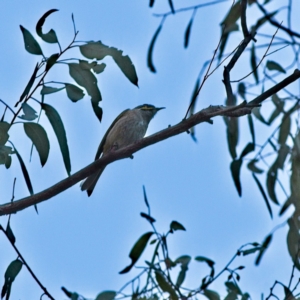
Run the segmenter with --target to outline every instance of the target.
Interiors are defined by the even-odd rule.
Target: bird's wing
[[[106,141],[106,139],[109,133],[119,119],[123,117],[123,115],[130,109],[126,109],[116,117],[116,118],[112,123],[108,129],[103,137],[101,142],[98,148],[95,158],[95,160],[99,159],[103,151],[104,145]]]

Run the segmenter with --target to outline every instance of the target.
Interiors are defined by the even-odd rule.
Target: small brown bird
[[[98,148],[95,159],[96,160],[105,155],[111,152],[127,146],[141,139],[145,136],[148,126],[151,120],[159,110],[164,109],[164,107],[158,108],[152,105],[145,104],[136,107],[133,109],[127,109],[120,114],[113,122],[105,134]],[[93,174],[89,176],[82,182],[81,186],[81,190],[86,190],[89,197],[93,191],[98,180],[105,168],[105,167],[100,169]]]

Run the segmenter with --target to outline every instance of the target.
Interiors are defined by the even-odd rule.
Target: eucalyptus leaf
[[[85,94],[84,94],[83,90],[76,86],[75,85],[66,83],[65,85],[67,94],[68,97],[71,101],[76,102],[84,97]]]
[[[278,71],[282,73],[286,73],[285,69],[279,64],[278,63],[274,61],[268,60],[266,64],[267,69],[273,71],[271,70],[275,70]]]
[[[58,40],[55,31],[52,29],[47,33],[44,34],[42,31],[42,28],[47,17],[54,12],[59,11],[56,9],[52,9],[48,11],[38,20],[36,27],[36,31],[39,36],[46,42],[51,43],[58,43]]]
[[[66,134],[64,126],[61,118],[57,111],[51,106],[47,104],[43,103],[42,108],[45,112],[48,119],[54,131],[58,141],[60,149],[63,159],[66,170],[68,175],[70,176],[71,172],[71,166],[69,150]]]
[[[40,159],[41,165],[44,166],[47,161],[49,153],[50,147],[50,146],[47,134],[43,127],[39,124],[31,122],[27,122],[29,123],[24,123],[24,129],[26,134],[31,140],[33,144],[38,152]]]
[[[19,116],[19,118],[27,121],[31,121],[35,120],[38,116],[36,112],[31,106],[26,103],[23,103],[22,106],[22,108],[24,115]]]
[[[43,55],[43,53],[39,44],[38,43],[29,31],[21,25],[20,24],[20,28],[22,32],[23,36],[25,49],[31,54],[38,55]]]
[[[153,36],[149,46],[147,57],[147,64],[151,72],[156,73],[156,69],[153,63],[153,54],[154,46],[158,37],[159,34],[162,28],[162,24],[160,24],[160,25],[157,29]]]

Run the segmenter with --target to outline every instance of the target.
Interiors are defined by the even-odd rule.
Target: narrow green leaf
[[[6,234],[8,238],[12,244],[15,244],[16,239],[11,228],[10,224],[10,220],[8,220],[6,230]]]
[[[243,98],[241,99],[246,100],[246,95],[245,97],[246,91],[246,87],[244,83],[242,82],[238,84],[238,94]]]
[[[191,29],[193,22],[194,17],[192,15],[192,17],[189,22],[185,32],[184,41],[184,47],[187,48],[189,43],[189,41]]]
[[[240,160],[241,159],[251,152],[253,152],[255,149],[255,147],[253,143],[248,143],[243,150],[240,156]]]
[[[20,164],[23,175],[28,189],[30,194],[33,195],[34,193],[30,178],[26,167],[22,158],[17,150],[14,145],[10,142],[13,145],[14,151],[15,152]]]
[[[279,64],[277,62],[268,60],[266,64],[267,69],[270,70],[274,70],[278,71],[282,73],[286,73],[286,72],[283,67]]]
[[[287,236],[287,244],[289,253],[294,264],[298,270],[300,269],[299,258],[299,237],[300,239],[298,225],[298,220],[295,220],[295,217],[292,217],[288,219],[289,230]]]
[[[236,283],[231,281],[227,281],[226,283],[225,281],[225,286],[230,290],[234,292],[239,295],[242,295],[242,293],[239,287]]]
[[[91,41],[86,44],[79,47],[82,54],[85,58],[101,60],[106,56],[111,56],[125,76],[129,79],[129,81],[135,85],[138,85],[138,79],[135,68],[131,60],[128,55],[123,56],[123,51],[116,48],[107,46],[103,44],[99,41],[97,42]],[[102,64],[100,68],[95,66],[95,72],[101,72],[105,69],[105,64]]]
[[[242,190],[240,180],[240,171],[242,164],[242,159],[237,159],[239,160],[233,160],[231,163],[230,168],[232,177],[239,196],[241,197],[242,193]]]
[[[284,164],[288,155],[290,152],[290,147],[284,144],[282,144],[278,152],[278,155],[275,162],[276,166],[280,169],[283,170]]]
[[[145,187],[143,184],[143,191],[144,201],[148,209],[150,208],[149,203],[147,198],[146,189],[145,191]]]
[[[39,36],[46,42],[51,43],[58,43],[58,40],[55,32],[52,28],[48,33],[43,34],[42,29],[42,28],[47,17],[54,12],[59,11],[56,9],[52,9],[48,11],[38,20],[36,27],[36,31]]]
[[[84,97],[84,93],[83,90],[76,86],[72,84],[67,84],[67,83],[65,84],[67,95],[68,97],[71,101],[76,102]]]
[[[283,118],[280,127],[278,139],[278,143],[281,145],[287,144],[286,143],[287,139],[290,132],[291,126],[291,119],[290,115],[286,116],[283,116]]]
[[[159,34],[162,28],[162,24],[160,24],[160,25],[157,29],[150,43],[147,56],[147,64],[151,72],[156,73],[156,70],[153,63],[153,52],[154,46],[158,37]]]
[[[237,1],[231,8],[224,19],[221,23],[221,24],[226,27],[224,28],[229,27],[236,23],[239,18],[240,18],[241,12],[240,5],[240,1]]]
[[[31,121],[35,120],[38,116],[36,112],[31,106],[26,103],[22,103],[22,108],[24,115],[19,116],[19,118],[27,121]]]
[[[140,213],[141,217],[142,217],[149,221],[151,224],[157,221],[152,217],[149,215],[145,213],[142,212]]]
[[[31,54],[38,55],[43,55],[42,51],[38,43],[28,30],[21,25],[20,24],[20,28],[22,32],[23,36],[25,49]]]
[[[4,121],[3,121],[1,122],[0,123],[0,145],[6,145],[4,144],[8,141],[9,137],[8,131],[10,127],[9,123]]]
[[[220,297],[218,293],[212,290],[206,289],[205,289],[203,293],[209,300],[220,300]]]
[[[98,294],[95,300],[113,300],[115,297],[117,293],[114,291],[103,291],[105,292],[100,292],[102,293]]]
[[[24,123],[24,130],[26,134],[31,140],[39,154],[41,165],[44,166],[48,158],[50,147],[50,146],[47,134],[43,127],[39,124],[30,122],[26,123]]]
[[[131,268],[132,268],[139,258],[143,252],[147,245],[147,244],[153,233],[154,232],[147,232],[139,238],[137,242],[134,245],[130,252],[129,256],[131,260],[131,264],[121,271],[118,273],[123,274],[129,272]]]
[[[9,155],[6,157],[5,164],[6,169],[9,169],[11,165],[12,161],[12,159],[10,155]],[[2,147],[4,146],[0,146],[0,154],[1,152],[1,147]],[[0,155],[1,157],[1,153]]]
[[[255,265],[259,265],[260,261],[261,261],[262,257],[269,246],[272,239],[272,234],[271,234],[267,236],[262,244],[261,250],[260,251],[255,261]]]
[[[177,230],[181,230],[186,231],[185,227],[183,225],[176,221],[172,221],[170,225],[170,231],[172,232]]]
[[[257,68],[256,61],[255,46],[253,42],[250,54],[250,63],[252,70],[253,75],[256,83],[257,85],[259,82],[259,78]]]
[[[66,170],[68,175],[70,176],[71,172],[71,166],[70,157],[67,139],[65,129],[62,121],[60,116],[56,110],[51,106],[47,104],[43,103],[42,108],[45,112],[48,119],[54,131],[58,141],[61,152]]]
[[[191,105],[189,113],[189,116],[192,116],[194,114],[198,92],[200,84],[200,78],[197,78],[197,80],[192,94],[191,101],[190,100]],[[195,143],[197,140],[195,134],[195,126],[193,126],[190,130],[191,137]]]
[[[37,64],[31,77],[22,94],[20,97],[19,101],[15,104],[15,107],[29,94],[30,90],[32,87],[36,78],[37,73],[39,69],[38,64]]]
[[[255,132],[254,128],[253,119],[251,114],[249,114],[247,115],[249,127],[252,139],[252,142],[255,148]]]
[[[9,167],[11,163],[10,161],[11,159],[10,155],[14,153],[12,150],[12,148],[8,146],[0,145],[0,164],[5,164],[6,168],[10,168]]]
[[[172,300],[178,300],[178,297],[175,291],[171,285],[165,278],[160,271],[155,271],[155,277],[157,282],[159,286],[163,292],[167,292],[169,293]]]
[[[58,88],[52,87],[43,85],[43,89],[42,87],[40,94],[41,92],[41,95],[43,95],[55,93],[60,91],[64,89],[66,87]]]
[[[195,260],[199,262],[203,262],[207,263],[210,268],[212,268],[214,266],[215,262],[212,260],[203,256],[199,256],[195,257]]]
[[[282,216],[284,213],[289,207],[292,203],[295,203],[293,198],[291,195],[282,206],[279,213],[279,216]]]
[[[265,24],[269,19],[270,18],[271,18],[277,14],[278,10],[277,10],[273,12],[268,14],[257,20],[256,24],[254,25],[255,27],[256,32],[263,24]]]
[[[272,210],[266,194],[259,180],[256,176],[255,173],[252,173],[252,175],[262,195],[266,205],[271,218],[273,218]]]
[[[93,103],[95,102],[91,101],[92,107],[95,114],[99,121],[101,122],[102,120],[103,111],[101,107],[98,106],[98,103]]]
[[[59,53],[58,53],[51,55],[47,60],[47,61],[45,69],[46,71],[50,70],[50,69],[57,61],[57,60],[59,57],[60,56]]]
[[[80,65],[80,64],[73,63],[69,63],[68,66],[69,66],[69,70],[70,76],[74,79],[77,84],[85,88],[87,92],[91,97],[92,102],[98,105],[98,102],[102,100],[102,99],[97,83],[97,79],[93,73],[89,70],[83,69]]]
[[[21,270],[23,265],[22,261],[18,259],[17,259],[13,261],[12,261],[6,270],[4,277],[5,277],[5,281],[13,282]]]
[[[279,205],[279,203],[276,196],[275,187],[276,182],[277,178],[277,174],[278,170],[275,164],[273,164],[270,168],[267,174],[267,180],[266,182],[268,194],[270,198],[275,204]]]
[[[255,253],[256,252],[261,250],[261,248],[259,245],[258,247],[250,248],[252,249],[243,250],[241,251],[243,255],[244,256]]]
[[[260,174],[263,173],[263,170],[259,168],[255,165],[258,161],[257,159],[253,159],[255,160],[251,160],[247,165],[248,169],[255,173],[256,173]]]

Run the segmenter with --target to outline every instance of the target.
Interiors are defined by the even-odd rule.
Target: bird
[[[136,107],[132,109],[127,109],[120,113],[110,126],[103,137],[96,154],[95,159],[96,160],[112,152],[127,146],[136,142],[144,137],[146,133],[149,124],[152,119],[158,111],[166,107],[156,107],[152,105],[148,104],[144,104]],[[81,184],[81,190],[86,192],[90,197],[96,185],[96,184],[105,168],[103,167],[98,170],[94,173],[87,177]]]

